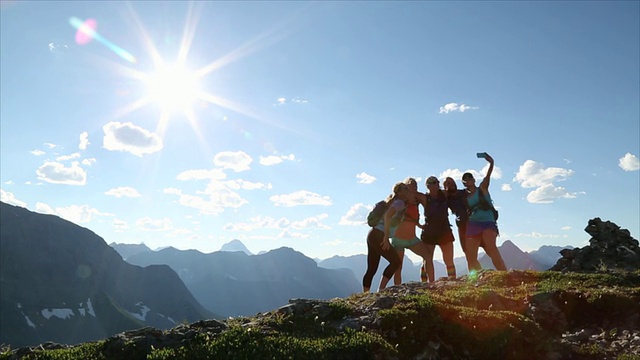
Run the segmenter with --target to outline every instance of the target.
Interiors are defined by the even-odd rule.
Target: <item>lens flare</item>
[[[128,52],[114,44],[102,36],[97,31],[97,22],[93,19],[89,19],[83,22],[80,18],[72,17],[69,20],[70,25],[77,29],[75,40],[78,45],[86,45],[94,39],[104,45],[122,58],[132,63],[136,63],[136,58]]]

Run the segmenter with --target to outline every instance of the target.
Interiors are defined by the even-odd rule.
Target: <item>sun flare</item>
[[[198,99],[202,98],[202,93],[200,89],[199,80],[195,73],[183,66],[176,64],[161,64],[152,72],[145,75],[143,81],[147,89],[147,95],[150,101],[155,103],[160,107],[162,111],[171,114],[176,112],[187,113],[191,112]]]

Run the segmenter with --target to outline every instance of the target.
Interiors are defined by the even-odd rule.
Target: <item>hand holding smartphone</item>
[[[486,152],[478,152],[480,153],[476,153],[477,158],[486,158],[486,154],[487,156]]]

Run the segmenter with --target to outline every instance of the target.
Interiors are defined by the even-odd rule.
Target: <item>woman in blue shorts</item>
[[[485,251],[492,260],[494,267],[498,270],[507,270],[504,262],[496,244],[496,240],[498,232],[496,221],[491,203],[492,201],[489,192],[490,177],[494,167],[494,161],[492,157],[485,153],[485,158],[490,164],[486,175],[478,188],[475,184],[475,180],[472,174],[467,172],[463,175],[462,180],[468,192],[467,199],[470,214],[466,232],[466,249],[465,254],[467,261],[469,271],[482,269],[477,259],[478,253],[478,249],[482,243]],[[482,193],[484,201],[479,198]]]

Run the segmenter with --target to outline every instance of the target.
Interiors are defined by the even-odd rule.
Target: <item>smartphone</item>
[[[486,152],[478,152],[480,153],[476,153],[477,158],[486,158]]]

